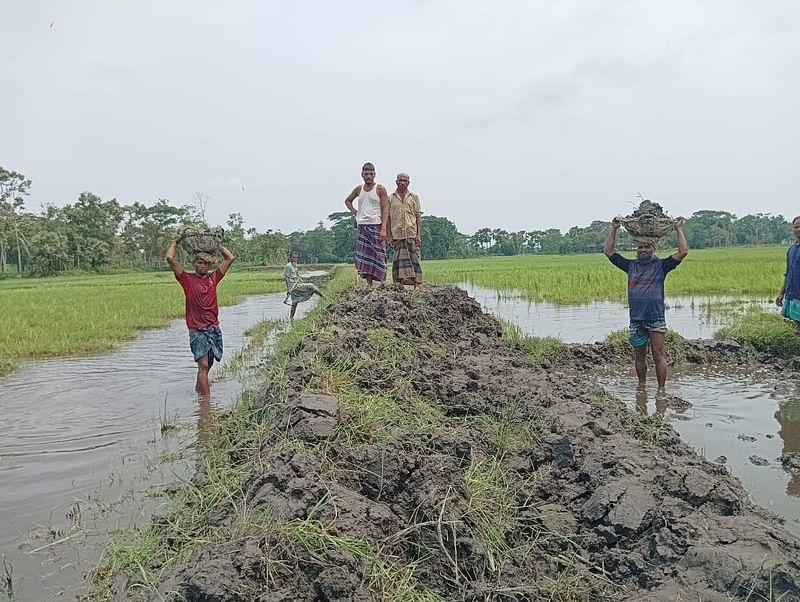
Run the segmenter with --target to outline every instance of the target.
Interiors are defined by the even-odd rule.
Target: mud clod
[[[289,360],[282,389],[257,394],[266,416],[258,459],[248,464],[243,498],[219,502],[229,527],[214,536],[222,540],[199,546],[190,560],[169,572],[161,582],[191,601],[249,602],[387,600],[726,600],[743,595],[797,600],[800,589],[800,541],[784,531],[776,518],[751,505],[744,487],[721,466],[702,459],[679,439],[667,422],[636,416],[608,396],[587,388],[581,370],[598,359],[602,346],[588,346],[572,352],[575,365],[534,364],[502,339],[499,325],[459,289],[426,286],[412,293],[393,287],[349,291],[331,305]],[[715,351],[697,346],[698,356]]]

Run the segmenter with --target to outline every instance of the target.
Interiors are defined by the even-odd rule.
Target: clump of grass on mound
[[[733,339],[741,343],[748,344],[757,350],[777,356],[788,357],[800,354],[800,330],[790,321],[775,313],[769,313],[760,308],[750,308],[744,313],[734,317],[729,325],[722,328],[715,333],[715,338],[722,339]]]
[[[556,360],[564,357],[567,350],[565,343],[556,337],[538,337],[525,335],[517,325],[505,320],[499,319],[502,329],[502,335],[512,346],[521,351],[531,360],[535,362],[539,362],[545,360]]]
[[[686,356],[685,347],[685,341],[683,337],[674,331],[667,331],[665,338],[665,353],[668,363],[675,365],[680,364],[684,361]],[[612,331],[605,339],[604,343],[612,349],[615,355],[619,357],[634,357],[633,349],[629,341],[629,330]]]

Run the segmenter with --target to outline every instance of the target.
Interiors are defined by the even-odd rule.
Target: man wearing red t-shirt
[[[186,301],[185,305],[186,321],[189,331],[190,346],[198,366],[196,390],[201,396],[208,397],[210,393],[208,374],[213,362],[221,360],[223,347],[222,334],[219,326],[216,287],[230,267],[234,260],[233,254],[220,243],[219,250],[223,256],[223,260],[213,272],[208,272],[216,260],[214,255],[206,253],[196,253],[192,262],[195,273],[185,271],[175,258],[177,243],[174,239],[170,244],[166,253],[166,260],[183,289]]]

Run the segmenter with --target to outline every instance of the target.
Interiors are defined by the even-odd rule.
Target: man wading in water
[[[288,304],[291,298],[290,320],[294,320],[295,314],[299,303],[307,301],[315,294],[324,297],[324,296],[317,286],[312,283],[303,283],[298,271],[297,266],[299,255],[297,252],[292,252],[289,257],[289,261],[284,268],[284,277],[287,289],[287,295],[284,303]]]
[[[667,364],[664,352],[664,340],[667,329],[665,319],[664,296],[664,283],[667,274],[676,267],[688,254],[688,244],[682,229],[685,220],[682,216],[675,219],[674,224],[677,236],[678,252],[663,260],[655,256],[655,244],[652,240],[642,239],[637,242],[637,260],[629,260],[615,252],[616,236],[621,223],[619,218],[615,217],[612,221],[612,226],[604,246],[604,252],[613,264],[628,274],[628,300],[630,316],[629,339],[635,353],[635,367],[640,387],[645,386],[647,371],[647,346],[649,341],[655,366],[659,393],[664,393],[667,374]]]
[[[197,371],[196,390],[204,399],[210,396],[210,389],[208,377],[209,371],[215,361],[221,361],[223,349],[222,333],[219,327],[216,287],[230,267],[234,260],[233,254],[220,243],[219,249],[224,259],[214,271],[208,272],[217,259],[214,255],[201,252],[195,254],[192,262],[195,272],[191,273],[184,270],[175,258],[178,241],[172,240],[166,253],[166,259],[185,294],[185,311],[191,349],[198,367]]]
[[[365,163],[362,168],[362,177],[364,184],[355,187],[345,200],[345,205],[356,219],[358,234],[355,258],[355,267],[358,275],[365,279],[370,287],[374,281],[384,282],[386,278],[386,255],[385,242],[387,233],[386,228],[388,220],[388,195],[384,186],[375,182],[375,166],[371,163]],[[354,208],[353,203],[358,198],[358,209]]]
[[[781,314],[785,317],[794,321],[795,326],[800,328],[800,216],[793,218],[792,224],[796,241],[787,251],[786,269],[783,285],[775,301],[776,305],[782,308]]]

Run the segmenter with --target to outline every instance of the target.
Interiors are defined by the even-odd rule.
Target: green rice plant
[[[733,339],[745,344],[751,345],[756,350],[777,356],[788,357],[800,355],[800,329],[791,321],[784,318],[776,313],[769,313],[758,307],[754,307],[734,317],[731,323],[717,331],[714,336],[719,339]]]
[[[539,337],[524,335],[518,326],[504,319],[499,318],[502,330],[502,335],[511,345],[525,354],[527,358],[534,362],[540,362],[544,360],[554,361],[562,358],[566,355],[567,347],[565,343],[556,337]]]
[[[439,284],[466,283],[493,289],[529,300],[573,304],[605,299],[619,301],[626,300],[626,274],[614,267],[602,253],[558,256],[546,255],[521,255],[509,257],[483,257],[468,259],[425,261],[425,277],[428,282]],[[678,268],[669,274],[666,283],[667,295],[674,296],[725,295],[739,296],[743,295],[774,296],[782,281],[785,264],[785,248],[776,246],[691,250],[689,255]],[[674,251],[660,248],[658,255],[665,258]]]

